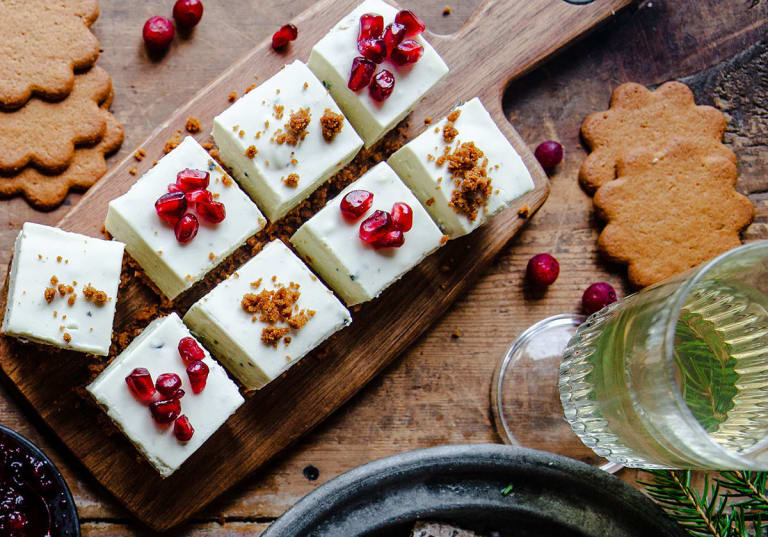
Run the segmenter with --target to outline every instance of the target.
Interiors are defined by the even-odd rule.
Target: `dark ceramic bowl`
[[[0,425],[0,437],[6,436],[37,460],[42,462],[47,466],[46,470],[54,485],[45,493],[44,497],[51,519],[50,533],[51,537],[80,537],[80,528],[76,506],[70,491],[60,472],[49,458],[35,445],[17,432]]]
[[[687,535],[652,502],[638,491],[612,475],[581,462],[539,451],[494,444],[474,444],[437,447],[400,454],[373,462],[350,471],[328,482],[301,500],[268,528],[262,537],[407,537],[415,520],[442,521],[479,532],[507,537],[683,537]],[[501,491],[510,486],[512,491],[505,495]]]

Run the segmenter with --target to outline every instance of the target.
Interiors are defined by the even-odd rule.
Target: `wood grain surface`
[[[553,176],[550,200],[475,285],[448,310],[442,319],[401,358],[320,427],[172,534],[204,535],[255,534],[307,492],[336,475],[369,460],[410,449],[445,443],[498,441],[489,418],[488,390],[493,369],[511,340],[528,325],[551,314],[577,310],[581,292],[591,281],[606,280],[621,289],[624,284],[622,268],[604,264],[596,255],[595,240],[601,225],[592,216],[591,200],[579,190],[574,178],[584,154],[578,138],[578,127],[585,114],[604,108],[613,86],[630,79],[653,86],[671,78],[683,78],[693,86],[699,102],[718,105],[732,116],[726,140],[741,157],[740,190],[756,201],[758,218],[745,234],[748,239],[765,238],[766,144],[766,47],[758,42],[765,34],[768,8],[764,2],[701,0],[652,1],[619,15],[617,21],[508,88],[504,102],[505,112],[529,145],[553,137],[566,145],[566,161]],[[291,16],[311,4],[310,0],[290,3],[232,0],[223,5],[207,0],[205,21],[188,40],[180,40],[169,54],[158,62],[148,61],[140,47],[139,29],[148,15],[171,10],[165,1],[151,1],[137,7],[102,0],[102,15],[95,28],[105,50],[99,63],[113,74],[117,93],[114,110],[127,127],[124,154],[203,85]],[[0,394],[0,421],[28,435],[52,455],[73,488],[87,536],[146,533],[69,454],[10,387]],[[557,255],[562,267],[560,280],[543,296],[528,292],[521,274],[530,255],[547,250]],[[16,231],[24,220],[54,223],[68,208],[44,214],[29,210],[21,199],[3,202],[2,263],[6,263]],[[422,12],[431,29],[445,34],[457,29],[476,5],[475,1],[452,4],[453,14],[442,17],[443,2],[404,3]],[[309,481],[301,472],[309,463],[319,469],[319,480]],[[450,336],[457,327],[464,334],[456,340]],[[625,472],[623,478],[633,480],[635,472]]]

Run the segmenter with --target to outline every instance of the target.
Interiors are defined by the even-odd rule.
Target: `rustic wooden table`
[[[532,323],[552,314],[578,310],[581,293],[590,282],[604,280],[627,292],[623,269],[600,261],[595,248],[600,224],[593,216],[591,200],[577,187],[576,174],[585,153],[578,136],[580,121],[589,113],[606,107],[612,88],[625,80],[655,85],[676,77],[692,85],[699,103],[714,104],[731,115],[726,140],[740,157],[741,176],[738,190],[750,195],[757,208],[757,218],[745,234],[746,239],[768,238],[768,11],[767,0],[647,0],[619,15],[617,20],[511,86],[504,104],[512,123],[532,147],[544,139],[559,139],[566,147],[566,160],[553,175],[551,197],[490,270],[417,344],[325,423],[269,465],[171,534],[219,535],[242,534],[257,535],[292,504],[330,478],[370,460],[412,449],[448,443],[498,442],[489,411],[489,386],[494,367],[513,338]],[[289,18],[306,8],[313,0],[282,2],[278,0],[207,0],[204,20],[189,38],[178,40],[162,61],[149,61],[140,42],[141,25],[148,16],[169,13],[173,0],[153,0],[139,3],[102,0],[101,15],[94,27],[104,49],[99,64],[112,74],[116,93],[113,109],[125,127],[126,137],[122,151],[112,162],[135,147],[155,126],[214,77]],[[0,385],[0,422],[21,432],[42,446],[60,467],[75,494],[85,536],[150,533],[132,520],[59,444],[8,387]],[[15,234],[25,220],[54,224],[79,197],[73,193],[62,207],[50,213],[34,212],[21,198],[0,202],[0,273],[5,272]],[[415,7],[437,33],[455,32],[479,2],[463,0],[451,4],[452,14],[441,15],[447,0],[400,0],[403,5]],[[522,281],[528,257],[543,250],[553,253],[561,263],[561,278],[544,296],[529,294]],[[319,470],[319,479],[309,480],[303,473],[310,464]],[[635,472],[623,471],[621,478],[634,482]],[[451,337],[458,328],[462,337]]]

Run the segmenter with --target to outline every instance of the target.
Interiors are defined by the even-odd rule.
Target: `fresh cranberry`
[[[380,38],[372,38],[366,38],[358,42],[357,47],[360,54],[364,57],[378,64],[382,62],[386,58],[387,50],[384,40]]]
[[[425,30],[425,25],[411,10],[402,10],[396,14],[394,21],[405,26],[407,35],[412,36],[420,34]]]
[[[176,373],[165,373],[158,376],[155,385],[155,387],[160,394],[166,397],[172,397],[181,387],[181,379]]]
[[[376,69],[376,65],[374,62],[363,57],[356,57],[353,61],[348,84],[349,89],[356,92],[368,86]]]
[[[393,75],[390,71],[383,69],[372,80],[369,87],[369,92],[372,98],[378,102],[382,102],[390,96],[394,88],[395,83],[395,79]]]
[[[188,203],[189,207],[196,207],[197,203],[212,202],[214,199],[212,193],[206,189],[196,189],[198,190],[193,190],[186,193],[186,199]]]
[[[221,223],[226,217],[226,210],[224,204],[216,201],[205,202],[199,202],[196,207],[199,214],[207,221],[213,223]]]
[[[173,10],[173,18],[180,27],[190,29],[199,23],[203,15],[203,3],[199,0],[177,0],[174,5]]]
[[[154,402],[149,404],[150,411],[153,418],[158,424],[167,424],[171,423],[179,416],[181,409],[180,401],[177,399],[168,399]]]
[[[376,210],[373,214],[361,223],[359,229],[359,235],[360,239],[369,244],[374,244],[380,238],[387,234],[386,233],[392,229],[392,223],[390,213],[380,210]]]
[[[541,166],[545,169],[551,169],[558,165],[563,160],[564,152],[563,146],[559,143],[555,141],[545,141],[538,145],[535,150],[534,154]]]
[[[143,368],[135,368],[125,379],[127,386],[134,396],[142,402],[146,403],[152,401],[156,391],[155,387],[152,381],[151,375],[147,369]]]
[[[559,274],[559,263],[553,256],[547,253],[542,253],[534,256],[530,259],[527,265],[527,277],[534,285],[542,287],[549,286],[555,282]]]
[[[413,218],[413,213],[411,207],[407,204],[403,202],[396,202],[392,208],[391,216],[394,227],[399,230],[406,232],[412,228]]]
[[[162,195],[155,203],[156,213],[162,220],[171,225],[175,225],[187,209],[187,200],[183,192],[172,192]]]
[[[368,211],[372,205],[374,196],[371,192],[364,190],[353,190],[344,196],[341,202],[340,207],[341,212],[344,217],[350,220],[355,221]]]
[[[373,246],[377,248],[385,248],[394,247],[398,248],[403,245],[405,240],[403,231],[397,229],[387,231],[384,235],[374,239]]]
[[[184,337],[179,342],[178,347],[178,351],[182,359],[186,363],[190,363],[194,361],[205,359],[205,354],[202,348],[194,338],[190,337]]]
[[[383,37],[386,48],[388,57],[394,49],[402,42],[406,34],[406,29],[404,25],[396,23],[393,23],[386,26]]]
[[[393,63],[400,66],[415,63],[419,60],[423,53],[423,48],[421,44],[412,39],[406,39],[399,44],[391,51],[390,56]]]
[[[205,189],[209,186],[210,176],[208,172],[206,171],[194,169],[185,169],[178,172],[176,182],[177,186],[184,192],[189,192],[200,189]]]
[[[296,26],[292,24],[286,24],[274,33],[272,39],[272,47],[275,51],[281,49],[287,45],[290,41],[294,41],[298,35],[298,31]]]
[[[582,306],[586,314],[590,315],[600,310],[610,304],[617,301],[617,295],[613,287],[606,282],[599,282],[591,285],[586,289],[582,297]]]
[[[360,28],[358,36],[358,42],[368,38],[377,38],[381,36],[383,31],[383,16],[369,13],[367,13],[360,16]]]
[[[159,52],[166,50],[170,45],[174,37],[175,33],[174,27],[172,23],[168,18],[157,16],[153,16],[146,21],[143,28],[143,37],[146,47],[152,51]]]
[[[195,238],[199,228],[199,223],[197,219],[194,215],[187,213],[177,221],[174,227],[174,231],[177,241],[181,243],[186,243]]]
[[[174,424],[173,433],[177,440],[181,442],[187,442],[193,437],[194,433],[194,429],[186,415],[181,415],[175,420]]]
[[[188,374],[193,393],[197,394],[203,391],[206,385],[209,369],[207,365],[202,361],[194,361],[187,366],[186,370]]]

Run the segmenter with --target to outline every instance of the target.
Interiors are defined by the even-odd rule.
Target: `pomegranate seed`
[[[188,203],[190,207],[195,207],[197,203],[208,202],[212,202],[214,198],[211,192],[205,189],[198,189],[186,193],[186,198]]]
[[[344,217],[352,221],[356,220],[369,210],[373,202],[374,194],[365,190],[353,190],[344,196],[341,202],[340,207],[341,212]]]
[[[397,23],[392,23],[387,26],[384,32],[384,36],[383,37],[388,57],[396,46],[402,42],[406,34],[406,29],[404,25]]]
[[[197,394],[203,391],[206,385],[209,369],[207,365],[202,361],[197,360],[191,363],[187,366],[186,370],[188,374],[193,393]]]
[[[298,35],[298,31],[295,25],[291,24],[286,24],[274,33],[272,39],[272,49],[278,50],[286,46],[291,41],[295,40]]]
[[[175,420],[174,424],[173,433],[177,440],[181,442],[185,442],[189,441],[192,437],[194,433],[194,429],[186,415],[181,415]]]
[[[199,0],[177,0],[174,5],[173,10],[173,17],[178,25],[183,28],[190,29],[199,23],[203,15],[203,3]]]
[[[405,240],[403,231],[396,229],[387,231],[384,235],[379,237],[373,242],[373,246],[377,248],[400,247],[403,245]]]
[[[142,34],[145,45],[151,52],[160,52],[165,50],[170,46],[175,34],[174,26],[170,20],[164,17],[154,16],[148,19],[144,25]]]
[[[357,42],[358,43],[357,47],[360,54],[364,57],[378,64],[384,60],[387,54],[386,46],[384,40],[380,38],[367,38]]]
[[[156,213],[162,220],[171,225],[175,225],[183,215],[187,209],[187,200],[183,192],[170,192],[161,196],[155,203]]]
[[[544,169],[551,169],[558,165],[562,161],[564,154],[563,146],[555,141],[545,141],[538,145],[534,153],[537,160]]]
[[[426,28],[423,22],[410,10],[402,10],[395,15],[395,22],[405,26],[407,35],[412,36],[421,34]]]
[[[381,102],[387,99],[391,94],[394,88],[395,80],[393,74],[389,71],[384,69],[378,73],[371,82],[369,88],[369,93],[374,100]]]
[[[209,186],[210,178],[209,173],[205,171],[193,169],[185,169],[177,173],[176,185],[184,192],[189,192],[200,189],[205,189]]]
[[[360,239],[367,243],[372,244],[378,239],[382,237],[393,228],[390,214],[384,211],[376,210],[373,214],[362,222],[359,228],[359,235]]]
[[[591,285],[586,289],[582,297],[582,306],[586,314],[590,315],[600,310],[610,304],[617,301],[617,296],[613,287],[606,282],[599,282]]]
[[[5,516],[9,530],[11,530],[8,535],[15,536],[15,535],[22,536],[27,534],[26,532],[29,522],[27,515],[20,511],[12,511]],[[14,489],[9,487],[12,491]],[[23,498],[20,495],[19,498]]]
[[[399,230],[406,232],[412,228],[413,218],[413,213],[411,207],[407,204],[403,202],[396,202],[392,208],[391,216],[394,227]]]
[[[135,368],[125,379],[129,389],[137,399],[145,403],[150,402],[154,397],[156,390],[148,370],[144,368]]]
[[[369,13],[367,13],[360,16],[360,28],[358,36],[358,42],[370,38],[379,38],[382,34],[384,25],[383,24],[383,16]]]
[[[167,189],[169,193],[178,192],[183,192],[179,186],[175,183],[169,183]]]
[[[155,385],[155,387],[160,394],[166,397],[171,397],[181,388],[181,379],[176,373],[165,373],[158,376]]]
[[[180,401],[177,399],[168,399],[154,402],[149,404],[150,411],[153,418],[158,424],[167,424],[171,423],[179,416],[181,409]]]
[[[187,213],[177,221],[174,227],[174,231],[177,241],[181,243],[186,243],[195,238],[199,228],[199,223],[197,219],[194,215]]]
[[[185,393],[185,391],[181,388],[177,390],[172,396],[173,399],[180,399],[184,397]]]
[[[370,60],[363,57],[356,57],[353,61],[350,76],[347,87],[353,91],[358,91],[369,85],[376,68],[376,64]]]
[[[534,285],[543,287],[548,286],[555,282],[559,274],[559,264],[554,257],[546,253],[534,255],[527,264],[527,277]]]
[[[421,44],[411,38],[403,41],[392,50],[390,55],[392,62],[400,66],[415,63],[418,61],[423,53],[423,48]]]
[[[205,358],[205,354],[202,348],[194,338],[190,337],[186,337],[181,339],[178,345],[178,350],[183,362],[188,363],[199,360],[203,360]]]
[[[224,204],[216,201],[211,201],[209,202],[199,202],[196,207],[199,214],[207,221],[213,223],[221,223],[226,217],[226,210]]]

